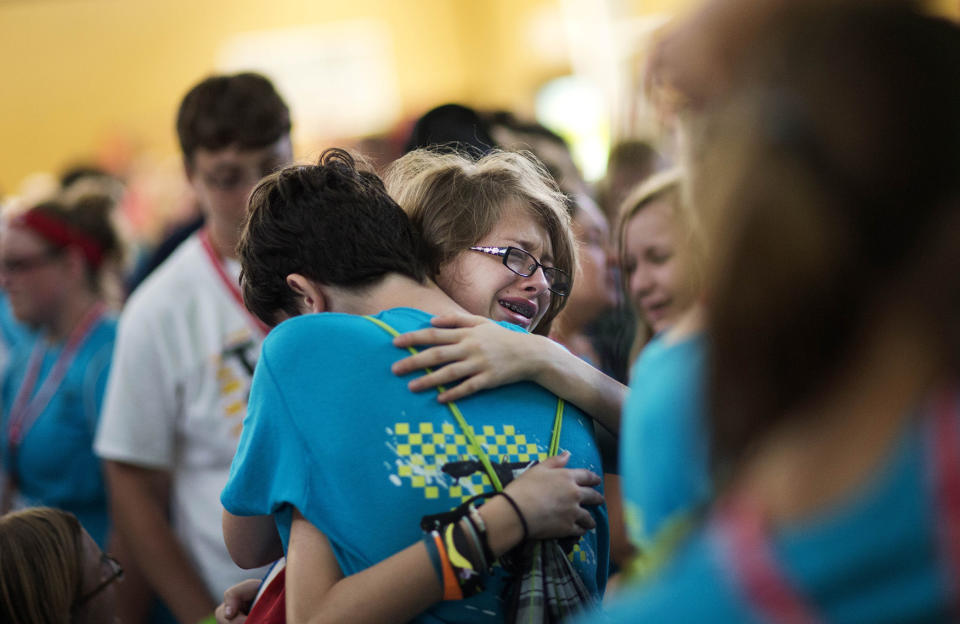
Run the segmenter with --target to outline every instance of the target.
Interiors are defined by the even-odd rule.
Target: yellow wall
[[[0,3],[0,177],[0,194],[16,192],[25,176],[36,171],[57,171],[74,161],[123,157],[126,152],[145,153],[168,159],[176,155],[173,119],[177,105],[185,90],[201,77],[214,71],[217,53],[224,41],[239,33],[367,18],[382,20],[390,29],[401,118],[410,118],[435,105],[452,100],[487,108],[502,107],[529,113],[534,93],[546,80],[569,71],[563,52],[541,57],[530,46],[531,22],[553,11],[559,29],[547,39],[565,45],[561,16],[563,0],[233,0],[23,0]],[[695,6],[699,0],[594,0],[631,15],[675,12]],[[937,11],[955,17],[960,16],[960,0],[929,0]]]
[[[55,171],[74,161],[90,157],[120,137],[134,141],[133,149],[175,155],[173,120],[177,103],[188,87],[213,70],[220,43],[237,33],[362,18],[378,18],[387,23],[392,33],[397,84],[403,115],[412,116],[445,101],[458,100],[480,106],[526,107],[540,81],[568,70],[565,66],[539,61],[525,51],[525,21],[532,13],[558,4],[550,0],[284,0],[33,0],[0,4],[0,143],[0,191],[13,192],[27,174],[40,170]]]

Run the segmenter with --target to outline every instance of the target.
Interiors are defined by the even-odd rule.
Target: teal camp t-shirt
[[[955,543],[952,552],[945,547],[943,537],[960,531],[960,520],[945,509],[940,470],[934,458],[937,437],[954,457],[960,456],[960,434],[946,439],[936,431],[933,413],[911,420],[872,478],[843,501],[802,522],[776,530],[763,542],[773,564],[762,568],[769,582],[771,569],[779,580],[777,595],[786,594],[817,622],[882,624],[955,621],[960,595]],[[598,622],[741,622],[745,624],[791,620],[762,606],[750,588],[745,558],[750,552],[739,546],[733,530],[714,513],[677,551],[674,558],[648,583],[618,597],[604,613],[592,613],[582,619],[582,624]],[[960,431],[960,409],[952,408],[953,432]],[[960,500],[960,493],[953,482],[952,500]]]
[[[116,319],[101,318],[77,351],[55,392],[24,435],[15,458],[11,456],[6,445],[11,408],[24,381],[33,348],[46,338],[34,334],[18,342],[11,353],[2,391],[3,414],[1,419],[4,442],[2,454],[5,473],[16,473],[18,480],[18,504],[29,506],[49,506],[73,512],[98,544],[105,549],[109,526],[106,487],[99,458],[94,453],[92,448],[110,369],[116,332]],[[46,346],[32,396],[40,390],[63,349],[63,344]]]
[[[236,515],[273,514],[286,549],[293,507],[326,535],[345,575],[355,574],[422,540],[421,517],[451,510],[472,495],[493,489],[477,457],[470,452],[466,439],[446,405],[438,403],[434,392],[411,393],[406,387],[413,375],[397,377],[389,367],[410,353],[393,346],[391,335],[364,317],[325,312],[293,318],[276,327],[265,340],[255,373],[241,439],[221,501],[226,509]],[[533,383],[517,383],[461,399],[457,404],[504,481],[547,454],[557,405],[557,397]],[[503,570],[497,567],[484,592],[467,600],[437,603],[417,619],[421,622],[502,622]],[[586,534],[568,554],[588,589],[599,598],[607,578],[609,539],[606,508],[590,508],[599,528]],[[602,472],[591,421],[574,406],[566,404],[559,449],[571,451],[570,466]],[[400,333],[430,327],[430,314],[402,307],[375,315]]]
[[[642,551],[650,548],[669,524],[683,519],[709,498],[711,491],[708,467],[707,439],[704,398],[706,340],[700,333],[671,343],[662,333],[645,347],[634,369],[623,414],[620,441],[621,480],[626,524],[631,542]]]

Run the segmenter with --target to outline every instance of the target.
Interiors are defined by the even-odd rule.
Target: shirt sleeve
[[[287,402],[271,367],[271,359],[266,345],[255,370],[247,412],[237,452],[232,463],[229,478],[221,496],[221,502],[225,509],[235,515],[264,515],[276,512],[289,503],[301,508],[309,502],[312,465],[301,436],[291,418]]]

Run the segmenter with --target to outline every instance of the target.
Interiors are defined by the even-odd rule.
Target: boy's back
[[[256,372],[241,442],[222,501],[229,512],[240,515],[275,513],[284,543],[288,539],[292,504],[328,538],[345,575],[358,572],[421,539],[420,517],[449,510],[471,496],[493,488],[448,406],[437,403],[433,393],[414,394],[405,388],[409,378],[394,377],[389,366],[408,353],[393,346],[388,332],[361,316],[327,313],[294,318],[278,326],[268,337]],[[524,383],[508,386],[459,401],[458,406],[505,483],[531,462],[547,455],[558,399],[537,385]],[[608,558],[606,510],[602,507],[593,510],[599,529],[584,536],[569,555],[589,590],[599,596],[605,583]],[[602,472],[590,421],[572,405],[565,405],[560,449],[571,451],[570,466]],[[487,592],[469,600],[436,605],[429,613],[443,619],[462,619],[483,610],[498,612],[496,582],[490,581]],[[429,326],[430,315],[410,308],[395,308],[375,316],[401,333]]]

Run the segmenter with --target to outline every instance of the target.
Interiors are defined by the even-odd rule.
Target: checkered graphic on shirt
[[[421,489],[426,499],[449,498],[451,508],[474,495],[492,489],[489,479],[482,469],[467,476],[456,479],[441,470],[445,464],[458,461],[476,461],[477,457],[469,450],[469,440],[454,423],[444,423],[438,427],[433,423],[395,423],[393,430],[396,441],[396,451],[400,461],[397,465],[397,476],[416,489]],[[547,458],[547,453],[522,434],[517,434],[513,425],[496,426],[482,426],[479,432],[470,427],[492,462],[501,463],[524,463]],[[570,561],[588,563],[589,555],[581,546],[581,539],[567,556]],[[448,484],[443,488],[437,483]]]
[[[400,459],[397,475],[415,488],[423,490],[424,496],[429,499],[448,497],[459,502],[491,488],[489,479],[483,469],[458,479],[442,472],[444,464],[460,461],[475,461],[479,458],[471,452],[467,438],[454,423],[444,423],[438,427],[433,423],[395,423],[396,452]],[[523,434],[518,434],[512,425],[497,427],[486,425],[477,430],[470,428],[493,463],[522,463],[546,459],[547,453]],[[448,484],[447,488],[438,486],[438,482]]]

